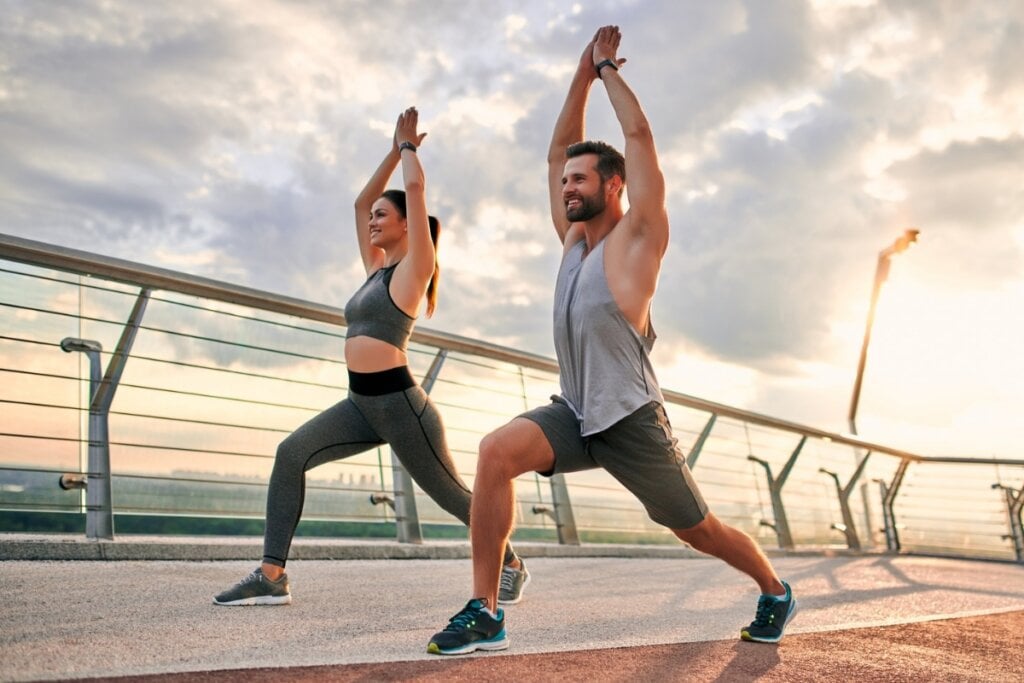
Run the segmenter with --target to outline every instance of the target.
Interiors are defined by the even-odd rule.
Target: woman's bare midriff
[[[365,336],[358,336],[347,339],[345,343],[345,358],[348,369],[355,372],[366,373],[378,372],[409,364],[405,352],[390,344],[381,340]]]

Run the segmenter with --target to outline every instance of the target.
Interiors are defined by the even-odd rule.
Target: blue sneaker
[[[783,580],[786,593],[784,598],[762,594],[759,599],[756,614],[753,622],[741,631],[741,638],[747,641],[767,643],[777,643],[782,639],[786,627],[797,612],[797,602],[792,593],[790,585]]]
[[[446,628],[432,637],[426,651],[431,654],[452,655],[466,654],[478,650],[502,650],[508,648],[508,641],[504,627],[504,615],[501,609],[497,609],[497,618],[492,617],[486,610],[481,599],[471,599],[461,611],[451,618]]]

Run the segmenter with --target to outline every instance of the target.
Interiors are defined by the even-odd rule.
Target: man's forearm
[[[617,70],[610,67],[605,67],[601,75],[611,104],[626,140],[647,138],[651,137],[650,125],[637,97]]]
[[[586,106],[593,79],[577,71],[570,86],[567,96],[555,125],[548,157],[549,162],[558,161],[564,159],[566,147],[575,142],[583,140],[585,128],[584,123]]]

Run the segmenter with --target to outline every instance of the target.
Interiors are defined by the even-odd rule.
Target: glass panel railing
[[[216,519],[248,520],[257,525],[264,512],[266,486],[278,443],[297,427],[346,395],[347,375],[343,359],[344,319],[340,312],[323,306],[0,235],[0,519],[24,518],[41,531],[55,513],[77,516],[94,511],[82,489],[62,490],[57,484],[62,473],[90,473],[90,365],[85,353],[64,353],[60,341],[73,338],[99,341],[101,367],[109,367],[141,289],[152,289],[109,410],[109,449],[114,513],[121,519],[192,518],[191,532],[221,532]],[[1024,462],[941,461],[667,391],[667,410],[681,449],[715,514],[770,547],[864,547],[1021,560],[1018,499],[1024,483]],[[410,366],[419,380],[438,367],[430,392],[442,415],[457,470],[472,487],[479,441],[490,431],[558,392],[557,366],[549,359],[421,329],[410,346]],[[395,534],[395,472],[386,446],[309,471],[303,521],[334,524],[330,534]],[[671,533],[650,521],[640,503],[606,472],[592,470],[565,477],[577,533],[583,542],[675,543]],[[548,479],[532,474],[517,480],[517,538],[558,540],[556,499]],[[426,537],[465,537],[465,528],[415,488],[418,521]]]

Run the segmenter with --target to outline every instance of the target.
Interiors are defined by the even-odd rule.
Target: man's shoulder
[[[634,252],[638,250],[652,252],[659,256],[664,254],[668,243],[669,230],[667,214],[657,217],[656,224],[634,212],[628,210],[616,225],[609,235],[615,239],[608,240],[613,249]]]

